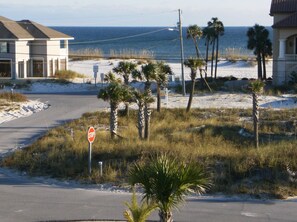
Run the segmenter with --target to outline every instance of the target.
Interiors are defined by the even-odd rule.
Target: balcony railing
[[[291,62],[289,61],[296,62],[297,62],[297,54],[286,54],[285,57],[286,61]]]

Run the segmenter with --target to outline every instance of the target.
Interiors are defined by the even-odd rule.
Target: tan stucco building
[[[55,71],[60,70],[66,70],[68,67],[68,40],[72,40],[74,38],[67,35],[29,20],[15,21],[0,16],[0,78],[5,79],[16,79],[40,77],[50,77],[54,75]]]
[[[270,15],[273,16],[273,58],[273,81],[275,85],[282,85],[288,83],[290,80],[290,75],[293,71],[297,71],[297,0],[272,0],[270,12]]]

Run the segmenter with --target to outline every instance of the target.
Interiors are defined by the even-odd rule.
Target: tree
[[[128,86],[129,84],[129,78],[131,74],[135,69],[136,71],[137,65],[135,63],[126,61],[120,61],[117,66],[113,68],[113,71],[118,74],[122,76],[124,80],[124,84]],[[125,106],[125,113],[128,117],[129,115],[129,103],[126,103]]]
[[[263,90],[264,84],[262,81],[258,80],[250,83],[250,87],[252,92],[253,102],[253,116],[254,134],[254,144],[257,149],[259,146],[259,135],[258,131],[259,119],[259,108],[258,99],[259,93]]]
[[[223,24],[220,20],[219,21],[217,17],[213,17],[211,21],[208,24],[208,25],[213,31],[214,41],[216,41],[212,44],[215,44],[216,46],[215,63],[215,70],[214,77],[216,80],[217,76],[217,65],[218,61],[219,45],[219,37],[223,35],[224,35],[224,26]],[[214,45],[213,46],[213,53],[214,51]],[[213,60],[213,57],[212,58]]]
[[[168,82],[168,75],[172,75],[173,73],[171,67],[163,62],[157,62],[157,73],[155,81],[156,81],[157,85],[157,112],[160,112],[161,108],[161,87],[166,87],[166,86]]]
[[[213,45],[214,39],[214,31],[211,27],[207,26],[208,27],[203,28],[203,34],[202,38],[205,38],[206,51],[205,62],[206,62],[205,65],[205,74],[207,75],[208,62],[209,56],[209,47],[212,43]],[[206,75],[205,77],[207,77]]]
[[[129,172],[129,180],[132,185],[139,184],[143,187],[144,199],[151,201],[157,204],[159,211],[160,222],[173,222],[172,211],[173,208],[177,208],[180,203],[184,201],[186,195],[193,192],[201,194],[209,187],[210,183],[202,167],[192,162],[187,163],[176,158],[171,158],[167,155],[163,154],[156,158],[152,158],[145,164],[136,164]]]
[[[148,95],[147,92],[142,92],[136,89],[134,90],[133,91],[133,101],[137,103],[138,107],[138,118],[137,125],[139,137],[140,139],[144,139],[144,135],[145,119],[145,115],[144,110],[145,104],[148,104],[154,102],[154,98],[153,97]]]
[[[100,90],[97,97],[104,100],[105,101],[109,101],[110,105],[110,128],[111,138],[114,139],[117,134],[118,122],[118,107],[121,102],[126,102],[130,100],[131,98],[131,93],[130,89],[126,86],[117,81],[112,81],[108,86]]]
[[[156,80],[157,74],[157,68],[158,70],[157,64],[153,62],[148,62],[150,63],[141,66],[141,71],[135,70],[132,74],[133,78],[136,79],[143,81],[144,79],[145,83],[145,91],[148,97],[152,97],[151,86],[152,82]],[[147,141],[148,140],[150,135],[149,133],[151,113],[150,103],[145,102],[144,108],[145,120],[144,137]]]
[[[200,53],[198,44],[201,37],[202,37],[203,33],[202,29],[197,25],[190,25],[187,29],[187,38],[191,38],[193,41],[195,46],[197,58],[200,58]]]
[[[261,26],[257,24],[254,24],[256,25],[248,29],[247,34],[248,40],[247,44],[247,48],[251,50],[254,50],[254,53],[256,56],[258,67],[258,78],[259,80],[266,79],[266,74],[265,57],[273,55],[272,54],[272,44],[269,38],[269,31],[263,26]],[[263,69],[262,71],[262,66],[261,62],[263,62]]]
[[[155,203],[149,203],[142,201],[141,205],[139,206],[137,199],[136,193],[134,188],[131,200],[131,204],[125,202],[125,204],[128,208],[128,210],[124,211],[124,215],[125,219],[127,219],[128,222],[145,222],[148,217],[151,213],[151,212],[155,210],[157,206]]]
[[[192,101],[195,89],[195,82],[197,75],[197,70],[199,69],[201,77],[202,75],[202,68],[204,65],[205,64],[203,59],[190,58],[184,62],[185,66],[189,67],[191,71],[190,78],[191,76],[191,87],[190,94],[186,111],[189,112],[191,108]]]

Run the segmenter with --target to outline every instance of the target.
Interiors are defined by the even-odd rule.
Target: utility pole
[[[182,10],[178,9],[179,16],[178,29],[179,27],[180,41],[181,57],[181,66],[182,82],[182,92],[184,97],[186,94],[185,84],[184,69],[184,58],[183,41],[182,26],[181,15],[181,11]]]

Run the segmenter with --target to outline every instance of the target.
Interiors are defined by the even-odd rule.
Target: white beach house
[[[49,77],[53,76],[56,70],[66,70],[68,67],[68,40],[72,40],[74,38],[67,35],[29,20],[13,21],[4,17],[0,16],[0,79],[17,79],[39,77]]]
[[[270,12],[270,15],[273,16],[273,61],[273,81],[275,85],[282,85],[290,81],[290,75],[293,71],[297,71],[297,0],[272,0]]]

